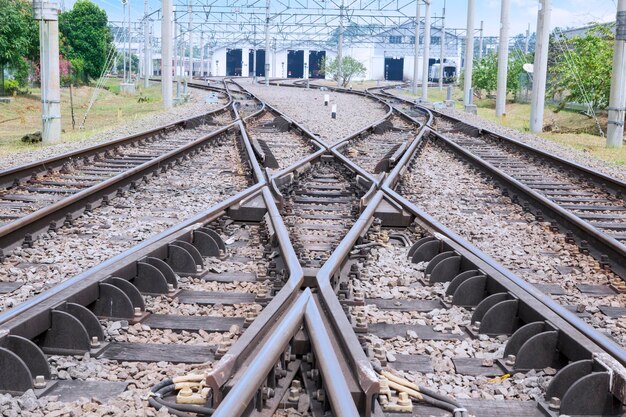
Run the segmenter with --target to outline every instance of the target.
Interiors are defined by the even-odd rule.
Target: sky
[[[615,20],[616,8],[616,0],[553,0],[553,7],[551,23],[552,28],[557,27],[575,27],[584,26],[591,22],[606,22]],[[535,31],[538,7],[538,0],[511,0],[511,36],[526,32],[529,23],[531,28],[531,33]],[[446,26],[453,28],[462,28],[466,27],[467,0],[431,0],[431,15],[441,16],[444,2],[446,2]],[[480,20],[484,21],[485,36],[498,36],[500,24],[500,8],[501,0],[476,0],[476,29],[480,24]],[[91,0],[107,11],[110,20],[122,20],[122,5],[120,0]],[[143,14],[144,0],[130,0],[132,20],[140,20]],[[149,0],[149,8],[153,11],[160,8],[160,0]],[[75,0],[63,0],[66,8],[71,6]]]

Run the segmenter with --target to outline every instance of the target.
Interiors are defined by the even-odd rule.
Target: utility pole
[[[127,77],[126,53],[126,49],[124,39],[122,39],[123,62],[123,83],[126,83]],[[122,0],[123,8],[123,17],[124,15],[122,26],[122,33],[124,33],[124,29],[126,17],[126,14],[127,0]],[[127,33],[126,36],[129,36],[129,33]]]
[[[272,59],[272,76],[275,77],[276,77],[276,71],[277,67],[276,58],[277,46],[276,39],[274,36],[273,40]]]
[[[344,0],[342,2],[340,8],[340,14],[339,29],[338,38],[337,57],[338,67],[337,65],[338,78],[337,76],[338,81],[338,85],[341,86],[342,80],[342,71],[343,55],[342,51],[343,43],[343,33],[344,29],[343,22],[343,18]]]
[[[200,75],[202,79],[204,78],[205,74],[205,52],[204,35],[204,31],[202,30],[200,34]]]
[[[480,25],[479,45],[479,57],[478,55],[479,60],[482,60],[483,55],[484,43],[484,21],[481,20]]]
[[[510,9],[510,0],[502,0],[501,5],[501,25],[499,41],[497,86],[496,107],[496,116],[502,118],[506,117],[507,76],[508,74],[509,37],[509,27],[510,23],[509,19]]]
[[[419,41],[420,29],[420,17],[421,13],[420,8],[420,0],[416,0],[416,18],[415,31],[414,54],[414,61],[412,89],[412,94],[417,95],[418,76],[419,78],[418,69],[419,47],[420,43]]]
[[[531,132],[536,133],[542,132],[543,128],[543,120],[545,104],[545,98],[548,56],[549,48],[550,22],[552,9],[551,0],[540,0],[539,4],[540,6],[537,23],[537,34],[533,75],[533,85],[531,101],[530,126]]]
[[[270,67],[269,59],[270,53],[270,39],[269,35],[270,13],[270,0],[266,0],[265,31],[265,85],[269,87]]]
[[[162,93],[163,105],[165,109],[170,109],[172,106],[172,85],[173,81],[172,76],[172,9],[172,0],[162,0],[161,42],[161,66],[162,88]]]
[[[192,35],[193,37],[192,30],[192,22],[193,16],[191,3],[192,2],[188,1],[188,9],[189,17],[188,21],[189,43],[188,47],[189,63],[189,79],[193,79],[193,46]]]
[[[257,49],[256,28],[256,24],[255,22],[253,29],[253,61],[252,65],[253,77],[253,81],[256,85],[257,69],[257,55]]]
[[[149,88],[150,66],[151,61],[150,52],[150,32],[148,18],[148,0],[144,0],[144,88]]]
[[[429,74],[430,48],[430,38],[431,36],[430,31],[431,27],[430,22],[430,0],[424,0],[425,6],[424,42],[424,52],[422,74],[422,99],[427,102],[428,96]]]
[[[530,22],[526,31],[525,45],[524,48],[524,54],[527,55],[529,51],[529,47],[530,31]]]
[[[467,25],[465,60],[464,89],[464,103],[466,111],[472,109],[469,107],[473,105],[472,88],[473,57],[474,49],[474,24],[475,0],[468,0]]]
[[[442,25],[440,39],[441,44],[440,53],[440,58],[439,81],[439,89],[441,90],[443,89],[444,67],[445,54],[446,36],[445,22],[446,10],[446,0],[444,0],[442,19]]]
[[[616,37],[614,47],[610,100],[609,104],[608,125],[608,132],[606,146],[610,148],[622,148],[624,140],[624,129],[626,98],[626,78],[625,74],[626,66],[626,0],[619,0],[617,8],[616,27]]]
[[[130,0],[128,0],[128,61],[127,59],[128,67],[128,81],[125,81],[130,84],[132,80],[132,62],[131,39],[132,36],[131,31],[131,7]]]
[[[59,142],[61,138],[60,86],[59,56],[58,16],[59,10],[56,2],[45,2],[41,0],[34,0],[33,5],[33,15],[35,19],[40,21],[40,66],[41,88],[42,118],[42,143],[49,144]]]

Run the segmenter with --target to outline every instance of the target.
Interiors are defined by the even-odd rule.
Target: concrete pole
[[[126,83],[127,79],[127,66],[126,64],[127,60],[126,53],[126,49],[124,39],[122,39],[123,62],[123,83]],[[122,29],[124,29],[126,17],[126,9],[127,5],[128,4],[124,3],[123,10],[123,18]],[[129,33],[127,33],[126,36],[129,36]]]
[[[624,129],[626,98],[626,0],[619,0],[617,8],[617,15],[616,38],[614,46],[614,51],[609,109],[608,120],[608,132],[606,146],[610,148],[622,148],[624,140]]]
[[[128,2],[128,61],[127,59],[128,67],[128,73],[127,71],[128,77],[128,83],[131,83],[132,79],[132,61],[131,40],[132,36],[131,29],[131,5],[129,0]]]
[[[172,14],[173,10],[172,5],[172,0],[162,0],[161,45],[161,60],[162,92],[163,105],[165,109],[170,109],[172,106],[172,81],[173,83],[172,74]]]
[[[550,23],[552,6],[550,0],[540,0],[540,8],[537,23],[537,34],[533,78],[533,85],[531,101],[530,128],[532,133],[540,133],[543,129],[543,120],[545,104],[546,81],[547,73],[547,66],[549,47]]]
[[[343,45],[343,33],[344,29],[343,22],[343,15],[344,1],[342,0],[342,3],[340,9],[339,34],[338,32],[337,61],[338,64],[337,69],[337,81],[339,87],[342,83],[342,71],[343,53],[342,49]]]
[[[481,60],[482,60],[483,55],[484,41],[484,21],[481,20],[480,25],[479,45],[479,54],[478,59]]]
[[[270,55],[270,39],[269,35],[270,17],[270,0],[266,0],[266,14],[265,19],[266,17],[265,26],[265,85],[269,87],[270,69],[270,63],[269,59]]]
[[[150,34],[148,18],[148,0],[144,0],[144,58],[143,62],[144,72],[144,88],[149,88],[150,66],[150,60],[151,62],[150,53]]]
[[[440,53],[440,58],[439,81],[439,87],[440,91],[443,90],[444,66],[445,55],[446,37],[445,23],[446,9],[446,1],[444,0],[443,12],[442,17],[442,26],[440,40],[441,44]]]
[[[256,79],[257,75],[256,76],[257,68],[257,37],[256,24],[254,24],[253,27],[253,59],[251,68],[253,73],[253,83],[257,84],[256,83]]]
[[[213,68],[212,64],[214,55],[213,50],[210,48],[209,47],[208,54],[207,71],[207,75],[210,76],[214,75],[213,74]]]
[[[42,119],[42,141],[45,145],[59,142],[61,138],[60,86],[59,57],[58,5],[54,2],[48,2],[34,1],[33,6],[33,12],[34,18],[40,21],[40,65],[41,87]]]
[[[498,64],[497,94],[496,99],[496,117],[504,117],[506,113],[507,79],[508,74],[509,36],[509,27],[510,23],[509,19],[510,9],[510,0],[502,0],[501,7],[501,24],[499,41]]]
[[[529,22],[528,27],[526,33],[525,43],[524,50],[524,54],[527,55],[529,51],[529,47],[530,31],[530,24]]]
[[[188,29],[189,43],[188,47],[189,63],[189,78],[192,79],[193,77],[193,43],[192,24],[193,16],[191,3],[189,0],[188,5],[188,11],[189,15],[188,24]]]
[[[173,35],[174,33],[173,46],[172,48],[173,52],[173,75],[175,79],[178,74],[178,41],[179,43],[178,37],[179,29],[178,18],[176,12],[174,12]]]
[[[475,0],[468,0],[467,25],[466,47],[465,56],[464,90],[464,103],[466,107],[471,105],[473,103],[472,92],[472,80],[473,64],[474,42],[474,24]]]
[[[205,74],[205,54],[204,33],[205,32],[201,31],[200,36],[200,74],[201,78],[203,78]]]
[[[416,0],[416,18],[415,31],[414,54],[414,60],[412,90],[412,94],[417,95],[418,78],[419,76],[418,69],[420,42],[419,43],[420,27],[420,17],[421,13],[420,8],[420,0]]]
[[[276,63],[277,55],[277,49],[276,38],[273,39],[272,59],[272,77],[276,78],[277,62]]]
[[[431,28],[430,21],[430,0],[424,0],[425,6],[424,42],[424,52],[422,72],[422,99],[427,102],[428,96],[429,72],[430,48],[430,40],[431,36],[430,32]]]

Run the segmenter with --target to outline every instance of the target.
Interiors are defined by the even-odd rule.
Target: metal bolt
[[[273,389],[268,387],[263,387],[262,390],[262,395],[263,399],[273,398],[275,393]]]
[[[95,336],[91,338],[90,346],[93,348],[100,346],[100,341],[99,341],[97,336]]]
[[[175,291],[174,285],[170,283],[167,284],[168,288],[168,292],[171,293]]]
[[[38,389],[45,388],[47,383],[43,375],[38,375],[35,377],[34,388]]]
[[[318,401],[323,402],[325,401],[325,391],[322,389],[318,389],[315,394],[315,397]]]
[[[408,393],[404,392],[399,392],[398,396],[398,400],[397,402],[399,406],[403,406],[404,407],[409,406],[411,405],[411,401],[408,395]]]
[[[294,388],[290,388],[289,392],[288,401],[291,402],[297,402],[299,399],[299,394],[300,394],[299,390]]]
[[[134,310],[134,316],[137,317],[141,316],[142,314],[141,308],[139,307],[135,307]]]
[[[560,398],[556,397],[551,397],[549,403],[549,409],[552,410],[559,410],[561,406],[561,402]]]
[[[302,389],[301,382],[300,380],[296,380],[294,379],[291,384],[291,388],[293,389],[297,389],[298,391],[298,392]]]
[[[515,365],[516,360],[516,356],[514,355],[508,355],[506,359],[505,364],[511,366]]]
[[[319,370],[315,369],[311,369],[309,372],[308,370],[306,374],[309,379],[316,380],[319,376]]]
[[[475,331],[479,331],[481,323],[480,321],[477,321],[473,323],[472,328]]]

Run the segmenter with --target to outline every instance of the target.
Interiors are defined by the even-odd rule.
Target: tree
[[[116,69],[118,73],[123,73],[124,69],[124,63],[126,66],[126,71],[128,71],[129,67],[128,61],[124,62],[124,55],[120,52],[116,52],[117,56],[117,65]],[[131,69],[134,74],[137,74],[139,70],[139,57],[135,54],[131,54]],[[126,60],[128,60],[128,53],[126,56]]]
[[[28,79],[29,61],[38,61],[39,40],[38,39],[38,28],[36,23],[32,17],[32,6],[27,0],[0,0],[0,94],[4,88],[4,83],[3,76],[5,68],[9,69],[13,75],[19,86],[24,86]]]
[[[557,52],[554,61],[549,70],[551,83],[550,88],[550,93],[562,95],[561,107],[570,102],[588,104],[594,109],[604,109],[608,106],[610,93],[614,35],[606,25],[597,25],[584,35],[568,39],[558,38],[554,40],[554,47]]]
[[[489,94],[497,90],[498,62],[497,54],[491,54],[484,57],[475,64],[473,72],[473,86],[476,92],[480,94],[484,93]],[[532,62],[531,56],[524,56],[523,54],[509,55],[507,78],[507,93],[515,93],[519,90],[520,84],[520,76],[523,72],[523,65],[527,62]]]
[[[81,64],[85,77],[98,78],[103,69],[112,46],[112,37],[107,24],[108,19],[105,11],[89,0],[78,0],[72,9],[59,15],[59,26],[62,39],[60,48],[62,53],[71,63]]]
[[[359,61],[349,56],[347,56],[342,58],[341,63],[341,77],[339,77],[339,59],[329,59],[323,58],[320,65],[321,71],[332,76],[334,80],[339,82],[342,87],[347,87],[354,76],[364,76],[366,72],[366,67]]]

